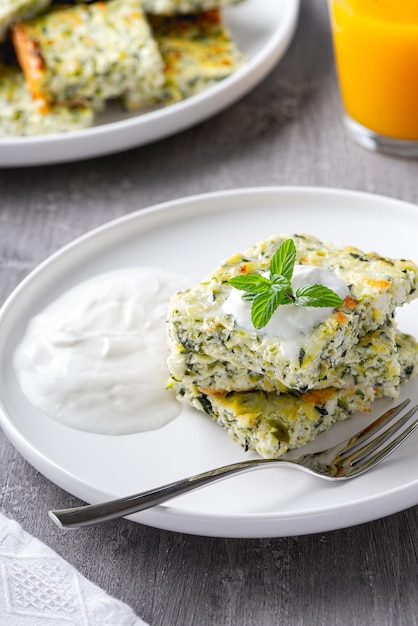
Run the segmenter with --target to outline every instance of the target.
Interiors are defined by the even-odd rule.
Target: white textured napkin
[[[27,534],[19,524],[7,518],[0,513],[0,624],[6,626],[144,626],[144,622],[136,616],[128,606],[111,597],[98,587],[86,579],[56,553],[38,540]]]

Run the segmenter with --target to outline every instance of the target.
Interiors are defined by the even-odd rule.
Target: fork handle
[[[256,459],[236,463],[198,474],[148,491],[98,504],[86,505],[68,509],[48,511],[50,518],[60,527],[64,529],[71,529],[83,527],[129,515],[150,508],[174,498],[236,474],[262,468],[272,464],[290,465],[295,466],[291,461],[280,461],[276,459]]]

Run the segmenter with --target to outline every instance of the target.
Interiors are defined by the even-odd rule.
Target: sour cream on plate
[[[180,413],[181,406],[166,388],[168,373],[166,362],[168,354],[165,323],[169,299],[173,293],[188,286],[191,282],[186,278],[154,268],[130,268],[99,275],[76,286],[55,301],[29,323],[26,333],[14,356],[14,366],[24,394],[32,404],[53,419],[74,428],[94,433],[119,435],[150,430],[164,426]]]

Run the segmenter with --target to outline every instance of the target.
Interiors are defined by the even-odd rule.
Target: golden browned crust
[[[47,101],[47,95],[42,92],[41,85],[41,80],[44,67],[44,63],[38,42],[30,35],[24,23],[17,23],[12,30],[12,38],[17,57],[25,77],[29,89],[33,98]]]

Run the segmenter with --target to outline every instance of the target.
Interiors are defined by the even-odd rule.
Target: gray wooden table
[[[340,118],[340,107],[325,0],[302,0],[297,34],[284,59],[256,90],[227,110],[199,126],[155,144],[108,157],[76,163],[25,169],[0,170],[0,301],[4,299],[33,267],[67,242],[101,224],[142,207],[196,193],[241,187],[268,185],[308,185],[338,187],[378,193],[414,202],[418,201],[418,163],[371,154],[353,144],[345,134]],[[3,511],[73,564],[82,574],[130,606],[152,626],[260,625],[282,624],[288,626],[418,625],[418,576],[416,564],[418,532],[418,507],[356,527],[316,535],[267,539],[210,539],[162,531],[121,520],[75,533],[63,533],[47,520],[46,509],[79,503],[32,468],[0,432],[0,501]]]

